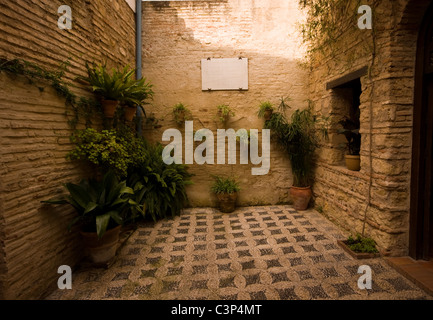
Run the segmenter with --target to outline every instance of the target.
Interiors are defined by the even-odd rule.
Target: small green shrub
[[[128,179],[128,185],[134,186],[138,184],[143,185],[141,203],[146,207],[146,213],[149,213],[154,221],[165,218],[169,215],[174,216],[180,214],[181,210],[188,205],[188,199],[185,187],[193,183],[189,179],[193,176],[189,173],[186,165],[176,164],[168,165],[164,163],[162,158],[163,146],[159,144],[155,145],[146,144],[146,156],[143,161],[130,172]]]
[[[192,114],[188,107],[182,103],[179,103],[175,105],[172,110],[174,119],[175,121],[178,125],[182,125],[185,121],[192,120]]]
[[[218,117],[221,122],[224,123],[228,120],[229,117],[231,117],[235,116],[235,114],[228,105],[223,104],[218,106],[217,107],[218,113]]]
[[[351,236],[347,239],[346,243],[351,250],[355,252],[362,253],[378,253],[378,251],[376,247],[376,244],[374,240],[370,238],[364,237],[358,234],[355,239]]]
[[[78,131],[71,139],[76,145],[74,149],[66,157],[71,160],[85,160],[98,166],[104,172],[112,169],[118,177],[126,177],[129,169],[136,166],[144,161],[145,153],[144,146],[141,140],[137,138],[131,133],[126,130],[123,134],[115,130],[103,130],[100,132],[92,128]]]
[[[211,188],[211,191],[216,194],[227,193],[231,194],[232,193],[237,192],[241,190],[238,182],[233,178],[228,177],[226,178],[219,176],[214,176],[215,181]]]

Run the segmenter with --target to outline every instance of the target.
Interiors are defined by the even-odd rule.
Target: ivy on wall
[[[102,111],[99,102],[93,99],[82,96],[79,96],[72,91],[69,87],[77,87],[72,84],[65,81],[64,78],[65,74],[68,70],[69,64],[68,60],[60,65],[58,71],[50,71],[29,61],[18,59],[9,60],[4,58],[0,58],[0,72],[6,72],[11,75],[17,75],[24,76],[29,82],[29,84],[37,85],[39,90],[43,93],[44,87],[40,83],[46,83],[54,89],[59,96],[65,98],[66,115],[68,118],[68,123],[72,129],[76,129],[77,125],[80,121],[84,122],[86,127],[90,127],[92,124],[92,118]]]
[[[357,51],[348,53],[338,59],[345,59],[346,68],[350,67],[356,59],[363,55],[368,54],[372,49],[372,45],[370,39],[371,32],[361,32],[358,27],[357,23],[359,18],[358,9],[362,4],[360,0],[299,0],[299,4],[302,10],[306,12],[306,20],[300,25],[300,29],[304,42],[307,46],[308,50],[307,65],[311,65],[326,58],[336,59],[342,51],[346,51],[347,48],[342,47],[342,41],[347,40],[343,37],[349,33],[353,34],[351,38],[355,37],[362,40],[363,46],[357,46]]]

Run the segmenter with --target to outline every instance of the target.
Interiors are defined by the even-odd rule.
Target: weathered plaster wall
[[[290,96],[292,109],[305,107],[308,94],[306,89],[307,73],[298,64],[304,53],[296,24],[301,16],[298,7],[298,1],[272,0],[249,1],[229,0],[227,1],[195,1],[143,3],[143,74],[154,84],[155,98],[152,105],[147,107],[148,113],[153,112],[162,127],[157,130],[150,128],[146,135],[157,141],[161,141],[163,131],[169,128],[177,128],[171,113],[172,107],[179,102],[186,104],[192,111],[195,131],[202,128],[211,129],[215,134],[219,124],[215,119],[217,105],[228,104],[236,114],[228,123],[227,128],[262,129],[263,121],[257,117],[258,106],[261,101],[269,100],[278,105],[280,97]],[[192,205],[199,206],[215,205],[215,200],[210,192],[211,174],[232,175],[239,177],[242,189],[238,205],[271,204],[289,201],[288,192],[292,179],[289,163],[285,154],[280,151],[277,145],[271,144],[271,165],[269,174],[265,176],[251,176],[251,165],[192,165],[191,170],[196,176],[192,179],[195,183],[189,190],[189,195]],[[225,91],[203,92],[201,86],[201,59],[209,58],[231,58],[244,57],[249,59],[249,91]]]
[[[79,181],[83,176],[83,170],[64,158],[71,146],[69,139],[71,131],[65,116],[65,102],[46,83],[31,84],[21,76],[12,76],[2,73],[0,79],[0,299],[36,299],[47,293],[58,280],[57,268],[64,264],[74,266],[81,257],[80,240],[77,233],[68,233],[67,226],[74,212],[64,207],[42,206],[40,202],[63,192],[62,183]],[[134,65],[135,53],[135,21],[133,12],[124,0],[109,1],[101,0],[87,1],[83,0],[69,1],[34,0],[30,1],[0,1],[0,57],[9,59],[20,58],[36,63],[50,70],[54,70],[69,58],[72,64],[66,78],[79,86],[74,80],[79,75],[85,75],[85,61],[107,61],[109,65]],[[57,26],[58,6],[68,4],[72,8],[73,30],[60,30]],[[76,93],[89,94],[78,88]],[[38,86],[46,88],[42,93]]]
[[[318,111],[331,117],[332,127],[329,142],[321,148],[321,153],[314,189],[317,204],[323,207],[324,213],[345,228],[355,233],[362,231],[362,222],[366,213],[366,234],[374,238],[384,254],[397,255],[407,254],[408,250],[410,195],[410,176],[412,144],[412,119],[415,60],[418,30],[428,1],[380,1],[374,13],[375,45],[372,41],[372,31],[353,28],[347,31],[335,45],[337,55],[322,60],[312,68],[310,79],[310,93]],[[337,108],[342,99],[336,90],[326,90],[325,84],[364,66],[371,68],[371,77],[367,75],[361,78],[362,87],[361,104],[361,172],[348,171],[343,164],[342,152],[336,149],[341,139],[336,133],[337,123],[341,118]],[[371,205],[366,210],[371,180]],[[376,49],[376,56],[373,60],[374,45]]]

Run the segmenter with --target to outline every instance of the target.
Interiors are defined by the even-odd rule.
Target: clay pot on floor
[[[228,193],[217,194],[217,197],[219,204],[220,211],[224,213],[229,213],[234,212],[236,208],[237,192],[235,192],[230,194]]]
[[[101,103],[104,115],[108,118],[113,118],[117,107],[119,103],[119,101],[113,100],[108,100],[102,99]]]
[[[358,155],[345,155],[345,158],[346,166],[349,170],[354,171],[360,171],[360,156]]]
[[[300,187],[293,187],[293,185],[290,189],[290,194],[291,198],[293,201],[293,205],[296,210],[301,211],[305,210],[307,209],[312,196],[312,194],[311,187],[302,188]]]
[[[81,232],[83,239],[84,247],[87,254],[92,263],[97,264],[105,264],[112,260],[115,257],[118,246],[119,236],[121,229],[120,225],[106,231],[100,240],[96,232]]]

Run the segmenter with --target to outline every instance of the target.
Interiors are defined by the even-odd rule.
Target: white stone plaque
[[[202,90],[205,91],[228,90],[248,90],[248,58],[209,58],[201,60],[202,78]]]

